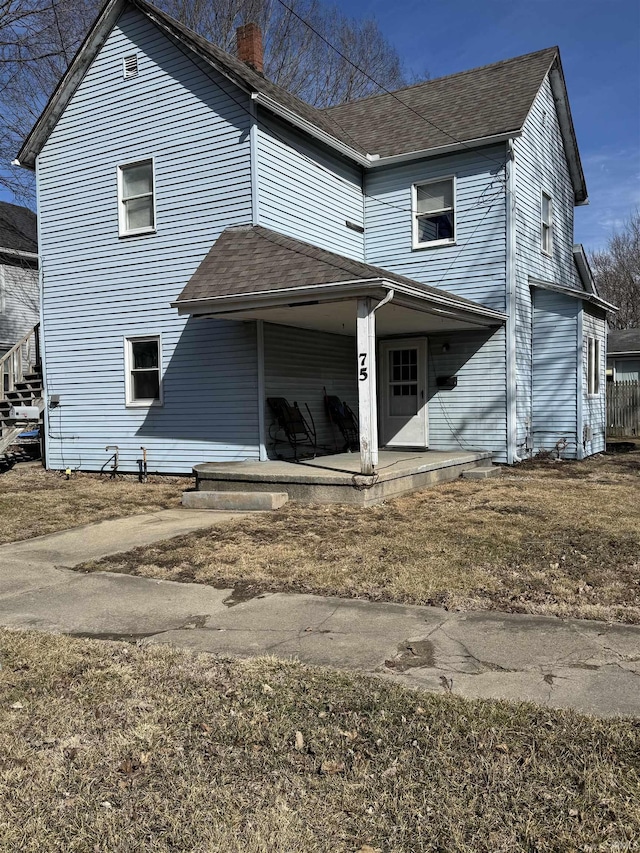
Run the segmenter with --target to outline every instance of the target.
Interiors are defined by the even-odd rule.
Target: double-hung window
[[[413,184],[413,248],[420,248],[455,243],[455,179],[452,177],[429,182]]]
[[[600,359],[601,353],[600,340],[592,337],[587,337],[587,390],[589,395],[598,395],[600,392]]]
[[[154,171],[152,158],[132,163],[118,166],[119,222],[119,236],[135,235],[153,232],[155,228]]]
[[[552,255],[553,204],[551,196],[542,191],[541,202],[541,246],[542,252],[548,255]]]
[[[125,339],[126,400],[128,406],[162,405],[161,361],[161,338],[157,336],[130,337]]]

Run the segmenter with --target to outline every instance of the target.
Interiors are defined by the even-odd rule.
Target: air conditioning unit
[[[40,418],[40,409],[36,406],[14,406],[10,408],[9,415],[10,419],[22,421],[38,421]]]

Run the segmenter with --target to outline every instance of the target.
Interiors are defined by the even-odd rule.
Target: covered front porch
[[[504,451],[506,436],[504,313],[375,267],[348,259],[259,227],[232,228],[222,234],[174,305],[185,315],[255,323],[257,341],[259,445],[260,462],[210,463],[196,467],[199,490],[232,488],[224,483],[288,483],[290,495],[312,485],[346,499],[345,484],[352,492],[367,491],[372,502],[376,495],[399,493],[433,482],[436,469],[445,472],[442,477],[458,476],[465,466],[487,464],[493,453]],[[273,417],[266,400],[275,396],[310,405],[318,419],[323,419],[323,392],[343,399],[356,412],[359,436],[355,454],[335,454],[303,461],[299,466],[274,458]],[[334,437],[320,451],[339,449]]]
[[[296,464],[280,460],[260,462],[207,463],[195,466],[196,488],[202,494],[201,505],[206,507],[209,492],[235,493],[248,491],[262,493],[286,494],[288,499],[304,503],[338,503],[366,506],[419,489],[456,479],[461,475],[484,477],[491,471],[491,454],[487,452],[453,451],[408,451],[383,449],[378,451],[378,460],[375,472],[368,475],[361,474],[361,459],[359,454],[343,453],[303,460]]]

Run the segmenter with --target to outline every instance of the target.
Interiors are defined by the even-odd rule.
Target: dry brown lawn
[[[566,711],[413,692],[375,679],[269,659],[227,660],[157,647],[142,647],[0,630],[0,850],[15,853],[111,853],[187,851],[202,853],[428,853],[432,851],[479,853],[632,850],[640,834],[640,724],[630,720],[598,720]]]
[[[0,544],[39,536],[91,522],[139,514],[179,506],[182,491],[190,486],[190,479],[171,477],[150,477],[147,484],[139,483],[136,476],[128,475],[112,480],[107,476],[76,472],[67,480],[64,472],[46,471],[42,467],[19,466],[0,474]]]
[[[256,516],[87,565],[82,569],[126,572],[151,577],[242,588],[246,595],[265,590],[299,591],[468,609],[493,609],[640,623],[640,451],[597,456],[582,462],[530,462],[505,471],[502,478],[485,481],[456,481],[364,510],[342,506],[304,506],[289,504],[273,514]]]

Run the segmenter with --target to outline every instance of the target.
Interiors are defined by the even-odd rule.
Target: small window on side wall
[[[152,158],[132,163],[118,166],[119,226],[119,236],[128,236],[155,232],[154,168]]]
[[[598,395],[600,392],[600,340],[592,337],[587,337],[587,390],[589,395]]]
[[[161,359],[161,341],[160,336],[145,336],[125,338],[126,401],[127,406],[142,407],[162,404]]]
[[[413,185],[413,248],[422,248],[440,245],[451,244],[455,242],[455,181],[453,177],[445,179]]]
[[[546,193],[542,192],[541,207],[541,246],[542,252],[548,255],[552,255],[552,235],[553,221],[552,200],[551,196]]]

